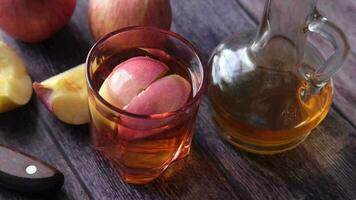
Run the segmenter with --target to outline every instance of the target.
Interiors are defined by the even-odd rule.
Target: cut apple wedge
[[[85,64],[81,64],[71,69],[50,78],[40,83],[34,82],[33,87],[37,95],[50,111],[62,121],[66,123],[76,125],[88,123],[89,121],[88,97],[87,88],[85,77]]]
[[[99,94],[107,101],[112,104],[121,109],[126,105],[139,93],[150,85],[154,81],[167,73],[169,69],[165,64],[157,60],[148,57],[138,56],[130,59],[118,65],[104,82],[100,89]]]
[[[22,60],[11,47],[4,43],[5,42],[0,41],[0,113],[12,110],[25,104],[29,101],[32,95],[32,82],[30,77],[27,72],[24,64]]]

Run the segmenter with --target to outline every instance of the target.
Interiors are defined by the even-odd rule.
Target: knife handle
[[[64,182],[64,177],[62,173],[58,170],[52,166],[32,156],[26,154],[22,152],[0,145],[0,185],[8,189],[20,192],[35,194],[41,193],[54,192],[60,189]]]

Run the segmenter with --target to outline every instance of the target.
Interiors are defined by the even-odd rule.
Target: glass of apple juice
[[[180,35],[172,32],[151,27],[129,27],[109,33],[98,41],[89,52],[86,63],[86,75],[89,93],[89,106],[91,117],[91,142],[95,149],[107,157],[126,183],[139,184],[145,184],[157,178],[173,161],[183,158],[189,154],[193,133],[193,129],[206,79],[206,70],[192,45]]]

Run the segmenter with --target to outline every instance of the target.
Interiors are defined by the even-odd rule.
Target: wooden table
[[[220,138],[209,117],[209,109],[206,99],[202,102],[193,142],[191,155],[184,160],[174,164],[159,178],[147,186],[134,186],[125,184],[105,160],[89,146],[88,126],[72,126],[61,123],[48,112],[35,95],[29,104],[12,112],[0,115],[0,143],[15,147],[45,160],[59,168],[65,175],[65,184],[61,191],[50,199],[197,199],[356,199],[356,88],[356,54],[353,48],[350,57],[344,67],[334,78],[335,90],[334,103],[330,112],[325,120],[302,145],[289,152],[272,156],[258,156],[239,151]],[[186,37],[198,47],[205,62],[215,46],[224,38],[232,33],[256,27],[258,16],[265,0],[172,0],[172,7],[174,15],[172,29]],[[89,49],[93,43],[88,30],[87,21],[87,1],[78,0],[76,11],[69,24],[52,38],[44,42],[36,44],[27,44],[16,41],[2,33],[1,37],[15,48],[24,58],[33,80],[40,81],[76,65],[84,62]],[[348,36],[352,47],[356,46],[356,2],[352,0],[335,1],[331,0],[323,0],[320,6],[324,13],[344,29]],[[0,189],[0,199],[44,199],[45,197],[30,197]]]

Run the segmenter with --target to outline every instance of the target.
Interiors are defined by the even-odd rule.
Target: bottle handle
[[[346,37],[342,30],[333,23],[326,18],[321,15],[316,11],[311,21],[308,26],[308,30],[315,33],[319,34],[327,40],[334,46],[335,52],[328,58],[324,64],[311,75],[311,81],[317,86],[323,86],[331,77],[337,70],[341,68],[342,65],[346,59],[348,55],[350,47]]]

